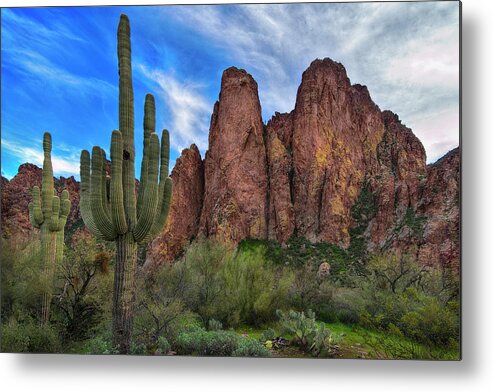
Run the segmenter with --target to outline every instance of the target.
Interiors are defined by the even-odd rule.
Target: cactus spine
[[[161,146],[155,130],[155,105],[153,95],[146,95],[144,110],[144,145],[139,192],[136,198],[134,156],[134,100],[132,82],[130,33],[130,25],[127,15],[121,15],[117,33],[118,45],[119,91],[119,129],[112,132],[110,153],[111,165],[111,177],[108,196],[106,186],[105,153],[99,146],[92,149],[92,160],[88,151],[84,150],[81,155],[81,214],[86,225],[97,237],[116,243],[116,256],[112,313],[113,321],[112,331],[114,344],[121,353],[129,353],[132,328],[135,288],[135,277],[137,257],[137,244],[147,242],[163,229],[168,214],[172,189],[171,180],[168,176],[169,152],[169,133],[164,129],[162,133]]]
[[[53,172],[51,158],[52,141],[50,133],[46,132],[43,139],[43,146],[44,156],[42,178],[42,191],[36,185],[32,190],[32,201],[29,205],[29,215],[32,226],[40,229],[42,256],[44,266],[43,275],[44,285],[43,290],[41,312],[41,322],[44,324],[49,321],[53,282],[56,265],[59,265],[63,261],[64,239],[64,229],[71,206],[69,198],[69,194],[67,190],[62,191],[61,199],[56,194],[54,187]]]

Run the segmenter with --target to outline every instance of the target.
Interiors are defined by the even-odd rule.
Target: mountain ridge
[[[203,159],[195,145],[183,150],[172,171],[173,197],[168,223],[163,231],[148,247],[148,263],[170,262],[181,253],[188,243],[198,237],[215,237],[235,243],[247,238],[267,239],[284,242],[293,236],[302,236],[313,242],[328,242],[350,250],[359,246],[370,252],[390,252],[396,255],[410,254],[424,264],[450,265],[455,269],[459,269],[459,234],[460,152],[458,146],[432,164],[426,164],[426,152],[421,142],[394,112],[380,109],[372,100],[367,87],[359,84],[352,85],[342,64],[327,58],[314,60],[303,73],[293,110],[288,113],[275,113],[265,125],[262,119],[257,82],[244,70],[233,67],[224,70],[219,97],[213,109],[209,134],[209,148]],[[27,209],[30,189],[40,181],[40,169],[24,164],[11,182],[2,177],[2,226],[8,235],[30,231]],[[61,177],[56,184],[69,187],[73,207],[68,222],[69,227],[79,227],[77,180]]]

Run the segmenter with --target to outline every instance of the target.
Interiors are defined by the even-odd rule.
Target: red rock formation
[[[4,237],[8,237],[18,235],[24,236],[33,230],[29,220],[28,205],[31,200],[30,189],[36,185],[41,187],[42,175],[42,170],[33,164],[26,163],[19,166],[18,173],[11,180],[6,182],[2,188],[2,233]]]
[[[384,128],[379,108],[371,101],[366,87],[351,84],[342,65],[329,59],[314,61],[303,74],[302,81],[298,91],[293,117],[293,130],[292,143],[294,176],[293,183],[294,207],[297,234],[313,241],[326,241],[344,246],[349,244],[349,228],[351,224],[351,209],[357,198],[367,170],[376,163],[376,148],[383,135]]]
[[[406,236],[399,228],[405,228],[404,220],[407,213],[409,219],[415,213],[419,200],[420,192],[426,178],[426,155],[423,145],[410,129],[404,126],[396,114],[385,110],[382,114],[385,126],[385,132],[382,139],[377,148],[379,166],[376,172],[369,180],[369,190],[375,194],[377,199],[377,205],[375,217],[371,221],[369,225],[369,233],[370,239],[369,250],[378,250],[391,248],[395,250],[407,243],[405,247],[412,243],[416,243],[420,238],[408,238],[412,233],[408,231]]]
[[[292,114],[276,114],[268,123],[266,129],[266,141],[269,182],[268,195],[269,204],[268,223],[268,238],[282,242],[286,241],[293,235],[295,226],[294,217],[294,211],[291,190],[292,168],[291,146],[292,128]]]
[[[422,243],[419,250],[418,259],[422,264],[449,265],[458,271],[460,256],[460,151],[457,147],[433,164],[427,167],[427,177],[418,209],[419,213],[426,218]]]
[[[263,134],[263,127],[257,84],[246,71],[231,67],[223,72],[219,100],[215,105],[211,121],[209,137],[209,147],[205,159],[205,189],[204,202],[200,224],[200,234],[207,236],[215,236],[236,242],[246,237],[257,238],[267,238],[267,172],[266,155]]]
[[[204,190],[204,166],[197,145],[193,144],[190,148],[182,151],[181,155],[177,160],[171,174],[173,185],[172,201],[168,218],[164,231],[157,237],[152,242],[149,246],[147,254],[148,258],[147,262],[154,263],[170,262],[180,254],[183,249],[191,240],[197,236],[203,200]]]
[[[9,181],[2,178],[2,210],[1,214],[2,230],[3,237],[19,236],[27,238],[30,232],[34,230],[29,221],[28,205],[31,200],[31,189],[35,186],[41,187],[42,177],[42,169],[30,163],[25,163],[20,166],[17,174]],[[67,221],[66,232],[69,233],[77,226],[82,225],[78,207],[79,205],[79,183],[72,177],[68,178],[60,177],[59,179],[55,178],[55,187],[59,195],[64,188],[68,190],[72,204],[70,213]]]

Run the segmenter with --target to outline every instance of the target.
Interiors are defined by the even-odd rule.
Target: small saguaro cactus
[[[130,34],[129,21],[127,15],[121,15],[117,33],[118,43],[119,89],[119,130],[112,131],[110,155],[111,163],[111,180],[107,178],[105,152],[96,145],[92,150],[92,158],[87,150],[81,152],[81,189],[80,207],[83,220],[92,233],[99,238],[116,243],[116,256],[112,313],[113,321],[112,331],[113,337],[113,345],[122,353],[128,353],[130,348],[135,297],[135,278],[137,259],[137,244],[147,242],[163,229],[168,215],[172,188],[171,180],[168,176],[169,154],[169,135],[167,130],[163,130],[161,144],[155,130],[155,105],[153,96],[149,94],[145,97],[144,116],[144,144],[139,191],[136,197],[134,157],[134,100],[132,82]]]
[[[29,215],[31,223],[34,227],[40,229],[41,243],[41,253],[44,266],[43,275],[44,284],[41,312],[41,322],[44,324],[49,321],[50,311],[50,305],[52,297],[52,287],[56,265],[59,265],[63,261],[64,239],[64,229],[71,206],[68,190],[64,190],[61,195],[61,200],[57,195],[54,187],[53,172],[51,158],[52,142],[50,133],[46,132],[43,138],[43,145],[44,155],[42,177],[42,191],[36,185],[32,190],[32,201],[29,205]]]

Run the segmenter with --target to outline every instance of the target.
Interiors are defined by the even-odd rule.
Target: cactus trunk
[[[130,349],[135,293],[135,281],[137,257],[137,244],[147,242],[163,229],[168,214],[171,195],[171,180],[168,176],[169,148],[169,136],[167,131],[163,130],[161,144],[155,130],[155,110],[154,99],[149,93],[146,97],[144,111],[144,154],[142,163],[139,193],[136,197],[135,180],[134,113],[134,98],[132,84],[130,25],[127,15],[121,15],[118,29],[119,109],[119,130],[113,131],[111,139],[111,177],[109,198],[105,191],[106,180],[104,151],[97,146],[93,148],[92,159],[88,151],[81,151],[81,197],[80,202],[81,214],[86,225],[94,235],[105,240],[116,242],[116,255],[112,314],[113,320],[113,343],[120,353],[128,353]]]
[[[51,300],[52,296],[52,286],[56,263],[56,243],[57,237],[55,233],[50,231],[48,225],[43,225],[41,232],[42,253],[43,263],[43,288],[41,310],[41,323],[45,324],[49,321]]]
[[[112,312],[113,320],[113,324],[112,329],[114,346],[120,348],[120,352],[129,353],[133,324],[134,299],[135,291],[135,274],[137,255],[137,246],[130,232],[124,235],[116,238],[116,259],[114,281],[113,304]]]
[[[43,163],[42,184],[41,192],[38,186],[34,187],[32,191],[33,200],[29,205],[29,213],[31,224],[35,227],[40,229],[41,247],[41,252],[43,263],[43,270],[42,274],[43,286],[41,309],[41,323],[45,324],[49,321],[50,315],[50,307],[52,296],[52,289],[56,266],[60,264],[63,260],[64,238],[64,229],[71,206],[68,191],[63,190],[61,200],[55,194],[51,156],[52,143],[50,134],[45,132],[43,140],[44,159]]]

